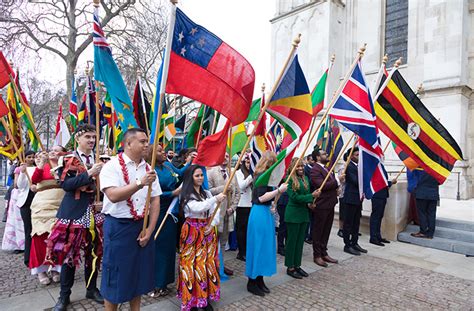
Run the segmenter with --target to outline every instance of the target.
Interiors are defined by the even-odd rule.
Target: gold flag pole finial
[[[262,83],[261,90],[263,94],[264,92],[266,87],[265,83]]]
[[[93,0],[93,3],[95,7],[99,7],[100,5],[100,0]]]
[[[332,54],[331,59],[330,57],[330,62],[333,63],[335,62],[335,58],[336,58],[335,54]]]
[[[174,5],[176,5],[178,2],[178,0],[170,0],[170,2]]]
[[[298,47],[300,42],[301,42],[301,33],[298,33],[296,37],[294,39],[292,44],[294,47]]]
[[[368,43],[364,43],[363,46],[360,47],[358,53],[362,56],[363,56],[366,50],[367,44]]]
[[[387,63],[389,59],[388,54],[385,54],[382,60],[383,64],[386,65],[386,63]]]
[[[417,94],[422,94],[420,93],[424,92],[424,88],[423,83],[420,83],[417,89]]]

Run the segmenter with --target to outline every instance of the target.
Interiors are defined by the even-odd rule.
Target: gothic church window
[[[403,59],[403,63],[407,63],[407,54],[408,32],[408,0],[385,0],[386,4],[385,17],[385,54],[389,54],[389,64],[391,64],[401,56]]]

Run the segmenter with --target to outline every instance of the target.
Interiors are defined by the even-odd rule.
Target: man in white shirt
[[[124,151],[105,165],[100,175],[101,190],[105,193],[102,212],[107,216],[104,225],[104,244],[103,269],[101,291],[105,300],[105,310],[117,310],[118,304],[129,301],[131,310],[139,310],[140,306],[141,295],[145,294],[154,289],[154,241],[151,237],[156,225],[160,207],[159,197],[162,192],[155,172],[144,160],[148,151],[148,139],[145,130],[134,128],[126,131],[123,139]],[[149,187],[152,187],[149,214],[149,224],[144,234],[142,232],[146,198]]]

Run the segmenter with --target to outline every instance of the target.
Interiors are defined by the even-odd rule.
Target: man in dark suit
[[[97,287],[98,269],[102,255],[102,225],[105,217],[98,211],[102,208],[102,203],[94,201],[96,193],[95,180],[102,168],[103,163],[95,163],[93,151],[96,141],[95,126],[87,124],[82,124],[76,130],[74,136],[78,146],[74,153],[60,159],[58,174],[60,178],[60,182],[65,194],[56,216],[58,220],[54,225],[47,241],[47,252],[46,259],[54,262],[63,259],[62,265],[60,279],[60,296],[53,310],[57,311],[66,310],[70,300],[71,289],[74,283],[75,271],[81,261],[80,251],[84,251],[85,279],[87,288],[86,297],[103,305],[104,301]]]
[[[315,165],[315,161],[313,158],[312,154],[310,154],[306,156],[306,163],[304,166],[304,174],[307,176],[308,180],[311,180],[311,175],[310,177],[312,167]],[[307,233],[305,240],[306,243],[311,244],[313,243],[312,237],[313,213],[310,213],[310,225],[308,226]],[[315,190],[312,184],[310,184],[310,190],[311,192]]]
[[[327,246],[334,217],[334,208],[338,200],[337,196],[338,183],[333,172],[331,174],[321,190],[321,194],[316,201],[312,213],[313,219],[312,228],[313,250],[313,259],[316,264],[323,267],[328,267],[327,263],[338,263],[338,261],[330,257],[327,252]],[[314,189],[319,189],[328,174],[328,170],[325,165],[329,162],[327,154],[324,150],[315,149],[312,155],[316,162],[311,169],[310,176],[311,183]]]
[[[436,215],[437,202],[439,199],[439,184],[437,180],[423,170],[419,172],[419,178],[415,190],[416,205],[420,224],[420,231],[416,233],[410,234],[415,237],[422,238],[432,239],[435,231]]]
[[[398,181],[395,179],[389,182],[389,186],[375,193],[374,194],[371,200],[372,206],[372,211],[370,217],[370,238],[369,243],[380,246],[384,246],[383,242],[384,243],[389,243],[391,242],[381,236],[381,224],[384,213],[385,208],[389,194],[389,188]]]
[[[344,222],[343,226],[344,252],[354,255],[360,255],[361,253],[367,253],[367,250],[363,249],[358,243],[358,238],[362,206],[362,202],[359,191],[358,174],[358,166],[359,152],[357,147],[355,147],[352,152],[351,159],[348,165],[345,176],[345,187],[343,200],[344,206]]]

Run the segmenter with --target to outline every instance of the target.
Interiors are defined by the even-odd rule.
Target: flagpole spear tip
[[[178,2],[178,0],[170,0],[170,2],[174,5],[176,5]]]
[[[265,86],[266,88],[265,83],[262,83],[261,89],[262,93],[265,91]]]
[[[386,64],[387,63],[389,59],[388,54],[385,54],[382,60],[383,64]]]
[[[402,57],[401,57],[398,59],[397,60],[394,65],[394,67],[398,68],[402,63]]]
[[[295,38],[293,41],[293,45],[294,47],[298,47],[298,46],[301,41],[301,33],[299,33]]]
[[[95,7],[99,7],[100,5],[100,0],[93,0],[93,3]]]
[[[333,63],[334,63],[336,57],[335,54],[332,54],[331,59],[330,57],[330,62]]]
[[[424,90],[423,83],[420,83],[418,87],[417,92],[419,94],[423,92]]]
[[[359,52],[359,54],[363,55],[365,53],[366,49],[367,43],[364,43],[363,46],[361,46],[358,52]]]

